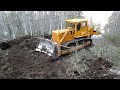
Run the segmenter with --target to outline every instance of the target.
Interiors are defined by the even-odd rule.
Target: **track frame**
[[[62,54],[63,55],[74,52],[86,47],[91,45],[92,43],[92,39],[90,38],[76,38],[76,39],[62,44],[62,45],[57,46],[58,50],[58,56],[59,58]],[[74,43],[74,45],[73,46],[69,45],[71,44]],[[80,43],[81,42],[83,43]]]

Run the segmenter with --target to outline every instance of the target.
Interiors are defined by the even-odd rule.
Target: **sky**
[[[102,27],[103,28],[106,23],[107,23],[108,19],[111,15],[113,12],[114,11],[83,11],[83,14],[85,17],[86,18],[89,20],[90,20],[91,16],[93,21],[95,23],[100,23]]]

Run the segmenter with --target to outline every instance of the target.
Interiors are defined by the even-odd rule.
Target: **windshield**
[[[66,28],[71,27],[71,28],[75,28],[75,24],[74,23],[70,23],[66,22]]]

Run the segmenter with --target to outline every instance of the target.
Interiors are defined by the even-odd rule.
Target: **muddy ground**
[[[79,79],[112,79],[119,78],[119,75],[114,74],[109,72],[109,69],[112,67],[113,63],[106,60],[100,57],[99,57],[94,60],[86,60],[85,64],[89,67],[88,68],[85,72],[82,72],[82,74],[77,71],[72,69],[69,69],[69,71],[71,70],[71,73],[68,74],[68,67],[69,68],[67,63],[65,63],[65,60],[61,60],[61,58],[55,61],[52,61],[52,58],[48,56],[43,53],[37,52],[35,50],[37,42],[37,39],[34,37],[27,36],[17,39],[6,42],[2,42],[0,45],[0,47],[5,53],[0,56],[0,79],[72,79],[76,79],[76,77]],[[67,60],[68,63],[70,63],[69,58]]]

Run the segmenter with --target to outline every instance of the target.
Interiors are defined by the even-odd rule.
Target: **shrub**
[[[112,35],[108,34],[110,33],[106,33],[102,35],[104,36],[103,37],[112,43],[117,46],[120,46],[120,36],[116,34]]]

